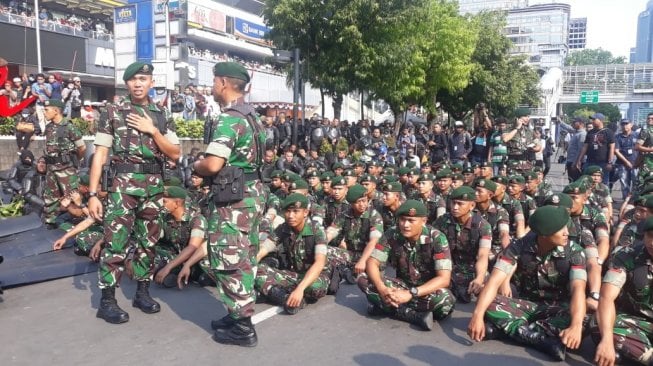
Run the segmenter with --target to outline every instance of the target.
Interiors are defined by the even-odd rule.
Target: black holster
[[[244,198],[245,180],[245,176],[242,168],[231,166],[224,166],[212,179],[211,191],[213,202],[217,205],[222,205],[240,201]]]
[[[111,164],[105,164],[102,168],[101,185],[101,189],[106,192],[112,186],[112,182],[115,175],[115,171],[112,169]]]

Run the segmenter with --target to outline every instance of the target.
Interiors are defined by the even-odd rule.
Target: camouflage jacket
[[[163,237],[158,244],[173,247],[179,252],[188,245],[189,240],[194,237],[205,238],[208,226],[207,219],[202,215],[198,206],[194,204],[191,200],[187,198],[184,203],[185,209],[184,213],[180,221],[176,221],[172,215],[168,214],[162,219]]]
[[[82,134],[68,119],[64,119],[58,124],[50,121],[46,126],[44,134],[45,138],[45,147],[44,156],[51,158],[66,156],[72,157],[77,155],[77,148],[83,146]],[[72,166],[72,163],[64,163],[48,164],[48,170],[60,170]]]
[[[457,223],[451,214],[447,213],[436,220],[434,227],[447,236],[454,266],[467,266],[475,264],[479,248],[491,248],[492,236],[492,229],[489,223],[478,213],[472,211],[472,215],[464,225]]]
[[[414,244],[406,239],[396,227],[387,231],[376,246],[371,256],[382,263],[389,262],[396,269],[397,277],[403,281],[409,286],[419,286],[436,277],[438,271],[446,270],[451,271],[452,267],[451,255],[447,239],[444,234],[427,225],[422,228],[422,234]]]
[[[475,207],[474,212],[479,214],[489,223],[492,230],[492,252],[496,254],[502,249],[501,237],[500,233],[503,229],[509,232],[510,224],[510,217],[507,211],[502,207],[491,201],[487,211],[481,211],[478,205]]]
[[[334,199],[334,198],[330,196],[326,198],[324,206],[325,206],[324,226],[327,227],[334,223],[337,219],[343,215],[345,211],[347,211],[350,205],[343,197],[343,200],[339,202]]]
[[[587,228],[583,227],[579,220],[570,219],[567,225],[569,233],[568,237],[570,242],[577,244],[584,249],[586,259],[594,258],[598,258],[598,249],[597,244],[592,231]]]
[[[643,317],[653,322],[653,260],[642,242],[637,242],[633,246],[624,248],[615,253],[609,264],[608,269],[603,278],[603,283],[610,283],[622,290],[617,302],[618,311],[627,313],[634,315]]]
[[[511,197],[506,193],[503,198],[501,202],[501,206],[508,212],[510,219],[510,232],[511,236],[514,236],[516,232],[516,222],[518,219],[525,220],[523,209],[521,203]]]
[[[320,254],[327,255],[327,248],[326,235],[320,224],[307,218],[301,233],[296,233],[288,224],[284,223],[280,225],[270,234],[269,239],[276,243],[278,253],[282,262],[287,266],[287,268],[298,273],[306,273],[315,261],[315,255]]]
[[[612,203],[612,199],[609,188],[603,183],[598,183],[592,190],[589,196],[588,203],[592,206],[598,208],[598,209],[607,208],[610,203]]]
[[[583,208],[583,210],[580,215],[571,216],[571,219],[577,227],[584,227],[590,231],[597,242],[601,238],[609,235],[607,221],[604,214],[598,209],[586,204]]]
[[[533,131],[526,127],[522,126],[511,140],[507,141],[506,144],[508,151],[508,155],[521,155],[526,153],[528,145],[533,144],[535,140]],[[507,131],[510,132],[510,130]]]
[[[426,199],[422,197],[422,196],[418,194],[415,199],[421,201],[427,207],[428,213],[427,223],[433,224],[437,218],[438,209],[441,209],[441,211],[446,211],[446,201],[440,196],[431,191]]]
[[[653,147],[653,126],[646,126],[646,128],[642,128],[639,134],[639,136],[636,142],[638,144],[645,147]],[[649,168],[653,168],[653,154],[648,153],[643,154],[643,161],[645,165]]]
[[[344,240],[347,246],[347,249],[356,253],[362,253],[369,240],[382,238],[383,230],[383,220],[379,213],[370,205],[367,210],[358,216],[354,215],[353,208],[350,207],[331,224],[328,230],[333,230],[338,233],[332,245],[336,246],[340,244],[340,240]]]

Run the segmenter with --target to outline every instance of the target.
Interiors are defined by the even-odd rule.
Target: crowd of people
[[[280,69],[271,64],[267,64],[252,60],[247,60],[237,56],[224,53],[219,53],[206,49],[200,49],[192,47],[189,47],[189,51],[190,55],[203,59],[217,62],[234,61],[243,64],[247,69],[280,75],[284,74]]]
[[[476,303],[467,331],[472,340],[509,339],[539,350],[556,360],[564,361],[566,349],[577,349],[585,335],[593,335],[598,365],[611,365],[619,357],[645,364],[653,363],[653,315],[649,297],[653,283],[650,268],[653,252],[653,113],[632,144],[619,143],[601,114],[591,116],[592,130],[585,132],[582,119],[566,127],[571,135],[567,155],[569,184],[557,193],[546,179],[549,139],[546,131],[538,131],[525,108],[516,109],[513,119],[491,117],[485,106],[478,106],[470,122],[455,121],[450,131],[440,124],[375,125],[371,120],[351,124],[315,116],[296,125],[284,114],[258,119],[251,108],[230,103],[242,97],[250,76],[245,68],[234,62],[218,62],[214,69],[213,100],[223,108],[216,121],[209,120],[206,151],[193,150],[182,158],[178,140],[159,107],[147,98],[147,81],[151,79],[152,65],[138,62],[128,67],[123,78],[131,95],[121,106],[107,105],[107,119],[96,132],[94,157],[86,164],[78,161],[86,151],[80,135],[65,119],[66,104],[60,99],[44,100],[46,151],[30,175],[32,155],[21,154],[19,187],[38,181],[42,190],[24,189],[26,193],[42,194],[44,223],[67,231],[54,245],[55,251],[73,242],[74,252],[100,262],[99,285],[103,292],[96,316],[110,323],[125,323],[130,315],[119,306],[114,292],[124,271],[139,284],[132,304],[147,314],[160,311],[160,306],[149,294],[150,280],[167,287],[183,287],[190,282],[216,286],[229,315],[212,322],[216,342],[255,347],[258,337],[251,321],[257,296],[282,308],[291,315],[328,294],[335,294],[343,283],[356,284],[367,298],[369,316],[388,316],[431,331],[434,321],[446,321],[458,303]],[[621,164],[634,176],[619,212],[614,211],[607,176]],[[623,120],[621,133],[630,137],[630,121]],[[397,269],[394,278],[384,273],[387,265]],[[77,167],[90,165],[87,174]]]

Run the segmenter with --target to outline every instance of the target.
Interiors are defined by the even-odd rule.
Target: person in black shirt
[[[593,128],[588,131],[583,147],[576,161],[576,168],[582,171],[584,167],[582,163],[584,155],[588,155],[584,166],[591,165],[597,165],[601,167],[603,171],[608,172],[612,170],[612,165],[615,155],[615,141],[614,132],[610,129],[604,127],[605,116],[599,112],[591,116]],[[610,174],[604,174],[603,179],[603,183],[607,185],[609,181]]]

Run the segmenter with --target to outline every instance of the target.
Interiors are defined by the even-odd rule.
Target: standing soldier
[[[532,169],[534,161],[534,152],[538,152],[541,148],[538,141],[535,140],[533,131],[528,128],[530,112],[529,108],[518,108],[515,112],[516,122],[513,130],[503,130],[502,139],[507,146],[508,160],[519,162],[516,167],[521,173]]]
[[[444,234],[427,224],[427,209],[420,201],[408,200],[397,209],[398,224],[387,232],[376,246],[367,262],[366,269],[367,276],[359,277],[358,286],[366,295],[369,302],[368,311],[371,315],[391,315],[400,320],[412,323],[424,330],[431,330],[433,319],[441,320],[447,317],[454,309],[455,299],[447,287],[451,280],[452,262],[447,240]],[[396,268],[397,278],[385,277],[381,268],[387,262]]]
[[[44,222],[50,230],[56,228],[55,221],[60,210],[60,200],[65,197],[69,197],[72,192],[77,190],[79,185],[78,172],[78,162],[84,155],[86,148],[80,131],[63,116],[63,103],[59,100],[46,100],[44,104],[45,108],[44,113],[46,120],[50,121],[45,128],[45,157],[47,165],[47,173],[43,198],[45,202],[44,213]]]
[[[260,179],[259,169],[262,164],[265,135],[261,123],[256,119],[253,108],[240,104],[250,77],[246,69],[236,62],[219,62],[214,67],[213,97],[220,105],[223,112],[216,123],[211,124],[211,141],[207,147],[205,159],[195,162],[192,168],[201,175],[213,178],[209,207],[210,214],[208,232],[208,253],[210,268],[218,285],[221,301],[227,306],[228,314],[217,322],[213,339],[219,343],[252,346],[257,345],[257,334],[251,320],[254,310],[255,297],[254,284],[257,263],[256,258],[259,240],[259,224],[263,217],[264,206],[269,194]]]
[[[102,251],[98,273],[102,296],[97,316],[110,323],[122,323],[129,320],[129,315],[116,304],[115,291],[125,266],[132,266],[134,279],[138,281],[137,291],[132,304],[146,313],[160,312],[160,305],[149,296],[149,286],[153,271],[154,247],[161,235],[161,221],[160,214],[164,188],[162,175],[166,159],[177,160],[180,156],[179,140],[167,117],[148,96],[150,88],[154,86],[152,65],[141,62],[135,62],[128,66],[122,77],[130,94],[128,99],[122,106],[108,105],[106,119],[100,121],[95,141],[96,148],[90,172],[88,209],[92,217],[104,223],[104,236],[106,245]],[[104,182],[111,182],[105,214],[102,218],[103,206],[97,196],[104,165],[107,160],[112,149],[110,169],[115,175],[111,176],[105,171]],[[132,261],[126,263],[130,236],[134,240],[136,247]]]

